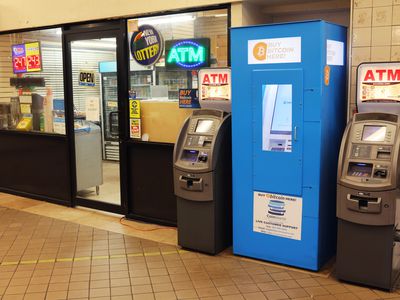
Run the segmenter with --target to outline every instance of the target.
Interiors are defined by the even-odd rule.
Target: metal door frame
[[[73,207],[77,205],[126,215],[128,211],[128,184],[127,141],[129,140],[128,121],[128,112],[129,106],[128,99],[129,65],[126,20],[117,20],[98,23],[91,23],[79,25],[64,26],[62,35],[63,47],[64,77],[65,117],[66,121],[66,132],[68,141],[71,182],[71,206]],[[76,164],[74,126],[73,95],[72,68],[71,45],[71,41],[102,38],[111,38],[116,37],[117,43],[116,54],[117,60],[118,100],[119,116],[118,114],[120,150],[120,187],[121,205],[116,205],[94,200],[90,200],[77,197]]]

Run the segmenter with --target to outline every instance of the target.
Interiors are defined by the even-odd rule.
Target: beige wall
[[[350,6],[351,0],[323,0],[310,2],[306,0],[290,1],[284,1],[282,4],[277,1],[258,1],[257,4],[247,2],[232,4],[232,27],[250,25],[298,21],[319,19],[343,25],[347,27],[350,25]]]
[[[90,20],[140,15],[169,10],[175,10],[196,7],[207,6],[224,3],[220,0],[177,0],[173,1],[159,0],[143,1],[121,0],[90,0],[82,1],[78,0],[58,1],[45,0],[25,1],[21,2],[10,0],[0,1],[0,31],[10,30],[22,28],[28,28]],[[240,2],[243,0],[231,0],[226,2]]]
[[[306,1],[293,1],[290,3],[286,2],[267,5],[263,8],[263,13],[270,16],[273,23],[286,22],[321,19],[327,21],[346,26],[349,26],[350,22],[350,6],[351,0],[321,0],[312,2]]]
[[[350,55],[351,69],[349,96],[349,112],[350,114],[355,110],[356,70],[358,65],[362,62],[399,61],[400,61],[400,0],[353,0],[351,31],[352,36],[351,43],[351,51]]]

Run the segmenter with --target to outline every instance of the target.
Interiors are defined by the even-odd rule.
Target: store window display
[[[34,31],[0,35],[0,130],[7,130],[31,131],[49,133],[65,134],[63,71],[61,33],[61,28],[50,29]]]
[[[198,71],[205,67],[228,67],[228,9],[213,10],[131,19],[127,21],[130,53],[130,87],[132,97],[141,100],[140,106],[141,110],[141,139],[146,141],[174,143],[184,120],[191,114],[193,108],[179,108],[179,96],[180,90],[195,90],[194,94],[198,94]]]

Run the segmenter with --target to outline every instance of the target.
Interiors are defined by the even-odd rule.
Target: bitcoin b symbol
[[[260,61],[266,59],[267,49],[267,44],[263,42],[260,42],[256,44],[253,49],[253,54],[254,58]]]

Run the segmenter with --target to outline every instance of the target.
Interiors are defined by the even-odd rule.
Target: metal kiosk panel
[[[334,255],[336,246],[335,183],[339,146],[345,123],[346,95],[345,91],[346,69],[345,64],[346,28],[322,21],[304,22],[233,28],[231,32],[232,92],[233,227],[233,250],[235,254],[271,261],[313,270],[317,270]]]

